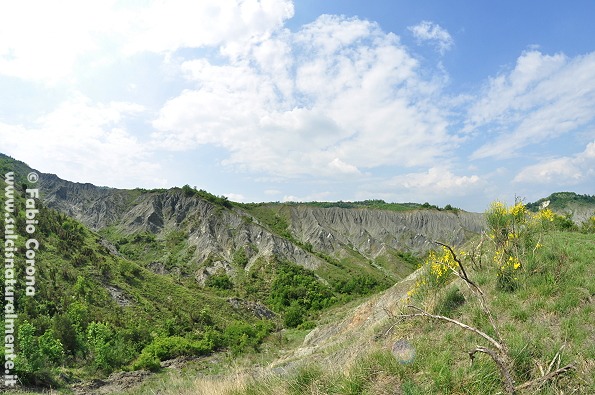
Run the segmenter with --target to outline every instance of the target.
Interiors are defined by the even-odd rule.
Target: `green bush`
[[[98,369],[107,372],[111,372],[115,367],[115,363],[116,356],[114,352],[114,331],[108,323],[94,322],[87,327],[87,343],[92,354],[93,358],[93,366]]]
[[[347,280],[340,280],[333,284],[333,289],[337,292],[350,295],[368,295],[377,291],[382,288],[382,284],[376,279],[368,275],[360,275],[362,276],[352,277]]]
[[[58,314],[53,317],[53,329],[64,348],[65,353],[72,356],[76,355],[76,351],[81,349],[84,344],[84,338],[73,323],[69,316],[66,314]]]
[[[38,338],[38,342],[39,352],[44,360],[50,364],[54,366],[58,366],[63,362],[64,356],[64,349],[61,342],[54,337],[53,331],[49,330],[42,335]]]
[[[182,191],[186,196],[190,197],[195,195],[196,193],[197,195],[197,191],[191,187],[187,184],[182,187]]]
[[[206,286],[223,290],[228,290],[233,288],[233,283],[230,277],[225,273],[217,273],[208,277],[205,282]]]
[[[147,352],[142,352],[132,365],[132,370],[148,370],[153,372],[158,371],[161,367],[159,358]]]
[[[297,326],[297,329],[304,330],[310,330],[316,328],[317,325],[315,321],[309,320],[303,322]]]
[[[294,302],[285,312],[284,320],[284,324],[286,327],[293,328],[298,326],[303,323],[306,312],[297,302]]]
[[[245,268],[249,261],[244,248],[240,248],[234,253],[233,260],[233,264],[234,264],[242,268]]]
[[[155,339],[143,349],[142,353],[146,353],[154,356],[160,360],[164,360],[173,358],[184,355],[205,355],[212,351],[212,347],[208,343],[201,340],[191,340],[178,336],[172,336],[168,337],[159,337]]]
[[[207,338],[199,340],[193,340],[178,336],[169,336],[167,337],[157,337],[151,343],[144,347],[141,353],[133,363],[132,366],[133,369],[144,369],[154,371],[160,369],[160,362],[164,360],[171,359],[181,356],[198,356],[210,354],[214,347],[214,342]]]
[[[572,221],[571,216],[572,215],[568,214],[564,216],[560,215],[555,215],[553,219],[553,226],[555,229],[562,230],[568,230],[566,231],[574,230],[578,229],[577,225]]]
[[[185,196],[190,197],[197,196],[210,202],[223,207],[228,208],[232,208],[233,204],[229,201],[227,197],[223,196],[217,196],[210,193],[202,189],[198,190],[186,184],[181,189]]]
[[[229,347],[233,354],[239,354],[248,351],[258,351],[258,347],[273,328],[273,322],[262,320],[253,325],[245,322],[237,321],[229,325],[225,330],[223,336],[223,344]]]
[[[64,356],[64,350],[62,344],[54,336],[51,330],[46,331],[39,337],[35,336],[36,329],[31,323],[25,321],[20,324],[17,336],[17,343],[18,347],[17,358],[15,362],[15,372],[21,381],[28,384],[43,385],[52,383],[50,371],[53,367],[62,363]]]
[[[296,301],[305,311],[317,311],[330,306],[335,303],[337,299],[329,287],[321,283],[313,272],[295,264],[284,262],[278,264],[277,270],[268,301],[271,306],[278,311],[284,311]]]
[[[595,215],[593,215],[581,225],[580,230],[581,232],[586,233],[595,233]]]

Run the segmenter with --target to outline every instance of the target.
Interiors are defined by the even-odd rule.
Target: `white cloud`
[[[360,174],[360,172],[357,167],[347,163],[338,158],[334,158],[329,164],[329,167],[334,170],[335,170],[340,173],[349,174]]]
[[[534,165],[528,166],[521,170],[515,177],[513,181],[517,183],[536,184],[575,185],[581,182],[586,182],[590,179],[595,180],[595,140],[587,145],[584,151],[573,156],[568,156],[555,158],[543,161]]]
[[[301,202],[324,201],[329,201],[329,197],[331,196],[331,193],[327,191],[318,192],[300,196],[289,195],[285,195],[281,201],[284,202]]]
[[[140,141],[126,131],[125,122],[141,114],[145,110],[136,104],[124,102],[112,102],[105,104],[92,104],[88,98],[79,95],[61,104],[53,111],[35,120],[33,126],[13,125],[0,123],[0,140],[2,144],[1,151],[26,162],[34,167],[58,174],[60,177],[75,181],[96,183],[104,186],[109,178],[109,186],[120,187],[130,187],[150,185],[164,185],[164,180],[158,176],[160,167],[150,160],[150,154]],[[132,179],[136,184],[130,184]]]
[[[180,48],[198,48],[208,46],[231,45],[242,45],[246,42],[268,36],[272,31],[282,26],[283,22],[293,16],[294,11],[292,2],[288,0],[179,0],[175,1],[153,1],[150,6],[140,11],[134,10],[135,18],[132,33],[133,37],[128,41],[127,50],[132,52],[141,51],[164,52],[174,51]]]
[[[2,2],[0,9],[0,74],[26,79],[53,83],[57,80],[69,77],[74,69],[77,57],[92,50],[97,50],[101,43],[95,35],[98,30],[104,31],[112,25],[109,18],[110,10],[114,2],[109,0],[98,2],[82,2],[74,0],[50,2],[25,0],[14,2]]]
[[[367,169],[385,165],[417,166],[427,165],[444,156],[444,150],[458,144],[447,132],[446,113],[435,103],[442,81],[427,81],[422,76],[417,62],[400,43],[396,35],[384,33],[377,24],[357,19],[325,15],[295,33],[280,30],[264,41],[251,44],[222,64],[200,59],[184,62],[181,67],[187,78],[197,85],[165,103],[153,125],[157,130],[154,136],[156,144],[173,149],[189,149],[206,143],[226,148],[231,154],[224,164],[251,171],[286,177],[306,175],[333,176],[339,173],[359,174]]]
[[[485,184],[478,175],[462,176],[454,174],[450,169],[443,167],[431,167],[425,172],[411,173],[394,177],[387,183],[394,188],[415,191],[417,194],[435,196],[463,196],[480,187]]]
[[[230,200],[236,202],[241,202],[245,201],[245,196],[241,194],[235,193],[227,193],[223,195],[228,198]]]
[[[362,200],[374,198],[397,202],[428,202],[441,206],[449,204],[469,210],[482,211],[486,208],[486,202],[492,200],[499,190],[491,191],[492,183],[497,176],[491,173],[475,172],[467,172],[463,169],[457,170],[451,165],[445,164],[439,164],[418,170],[390,177],[377,174],[373,174],[368,178],[355,184],[353,190],[355,200]]]
[[[506,158],[516,155],[524,148],[530,149],[531,145],[550,140],[585,126],[595,120],[595,83],[595,53],[570,59],[560,54],[551,56],[532,51],[523,54],[517,61],[516,67],[509,74],[503,74],[491,80],[487,88],[471,107],[468,115],[467,132],[491,134],[497,134],[472,154],[472,159],[495,157]]]
[[[393,199],[437,198],[495,193],[506,189],[515,173],[517,183],[556,182],[563,178],[567,184],[589,183],[593,176],[593,143],[581,154],[561,157],[551,142],[572,135],[564,147],[592,138],[595,121],[595,53],[574,57],[529,50],[521,54],[514,65],[488,81],[477,95],[448,96],[448,77],[441,65],[428,71],[395,34],[384,32],[376,22],[342,16],[324,15],[311,23],[289,31],[284,23],[294,15],[293,4],[290,0],[232,0],[119,2],[111,0],[90,4],[67,0],[59,2],[6,2],[0,6],[0,76],[33,98],[18,115],[6,110],[0,123],[0,150],[66,178],[119,186],[131,186],[131,175],[142,185],[165,185],[165,181],[154,176],[167,161],[155,153],[199,150],[222,164],[227,178],[234,179],[230,169],[250,173],[252,179],[270,188],[263,195],[284,196],[286,200],[320,200],[343,193],[367,199],[367,192]],[[426,21],[408,28],[419,43],[431,45],[442,54],[453,47],[455,41],[442,26]],[[516,163],[502,159],[520,155],[549,158],[518,171]],[[487,161],[477,160],[471,165],[461,163],[469,154],[471,159],[495,159],[488,164],[500,169],[492,175],[483,166]],[[67,84],[51,91],[38,82]],[[147,96],[146,109],[133,102]],[[70,96],[74,89],[85,91],[85,96]],[[217,193],[234,190],[233,181]],[[117,91],[120,99],[111,102],[109,96]],[[331,184],[332,192],[315,192]],[[51,108],[42,106],[44,101],[52,100]],[[138,78],[130,78],[131,71],[138,72]],[[243,200],[242,196],[230,193],[234,199]],[[24,85],[19,79],[37,82]],[[97,88],[119,86],[113,90]],[[72,97],[56,107],[65,97]]]
[[[113,61],[124,56],[145,51],[168,54],[182,48],[198,48],[223,45],[241,47],[252,41],[266,37],[293,16],[293,3],[289,0],[176,0],[170,1],[156,0],[143,3],[123,4],[114,0],[106,0],[95,2],[84,2],[73,0],[50,2],[24,0],[15,2],[3,2],[0,6],[0,74],[11,76],[27,80],[40,81],[52,84],[64,80],[74,80],[78,71],[85,71],[94,64]]]
[[[441,26],[430,21],[423,21],[417,25],[408,27],[409,30],[419,42],[431,42],[441,54],[442,54],[451,49],[454,44],[454,40],[447,30],[441,27]]]

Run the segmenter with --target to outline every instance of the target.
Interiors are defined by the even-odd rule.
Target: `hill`
[[[535,213],[542,207],[546,207],[561,215],[568,216],[577,224],[583,223],[591,217],[595,215],[595,195],[582,195],[571,192],[558,192],[550,195],[535,202],[527,204],[527,208]]]
[[[25,251],[27,216],[25,199],[29,198],[38,210],[35,235],[40,246],[36,254],[35,297],[26,296],[22,285],[16,288],[14,304],[18,318],[3,324],[14,324],[16,349],[15,371],[23,384],[42,386],[63,386],[73,381],[103,376],[122,369],[159,369],[162,361],[184,355],[206,355],[224,351],[236,356],[258,350],[266,336],[285,328],[313,328],[322,311],[386,289],[412,272],[437,236],[458,245],[486,226],[481,215],[461,211],[412,206],[403,211],[385,203],[382,207],[322,207],[318,204],[272,204],[241,205],[188,186],[166,190],[125,190],[71,182],[37,171],[40,180],[34,185],[26,176],[34,169],[3,154],[0,158],[0,173],[14,172],[14,182],[0,181],[0,188],[13,191],[15,210],[12,215],[19,251]],[[25,265],[17,265],[15,277],[25,279]],[[38,186],[39,198],[29,195],[25,189]],[[8,199],[5,193],[0,200],[3,207]],[[10,230],[3,226],[2,237]]]
[[[125,190],[71,182],[38,171],[40,196],[31,200],[37,208],[36,295],[30,298],[20,286],[15,293],[16,372],[26,385],[72,388],[78,393],[125,393],[131,381],[145,380],[128,393],[313,393],[495,393],[503,389],[498,367],[487,357],[468,367],[464,352],[481,340],[460,329],[418,317],[413,322],[398,315],[412,315],[403,306],[412,302],[429,312],[465,322],[502,342],[512,379],[519,385],[572,363],[571,373],[543,383],[549,394],[567,386],[582,394],[592,389],[593,334],[589,324],[595,290],[591,267],[594,251],[591,227],[567,226],[567,220],[546,210],[531,215],[522,204],[509,208],[496,204],[487,216],[450,208],[441,210],[428,204],[395,204],[378,201],[323,203],[279,203],[239,204],[188,186],[166,190]],[[14,171],[14,215],[14,228],[2,227],[2,237],[14,229],[21,236],[16,245],[26,251],[28,173],[32,170],[25,164],[0,155],[0,172]],[[453,247],[477,285],[481,287],[495,326],[465,280],[456,276],[455,260],[436,253],[436,239]],[[15,276],[25,279],[25,266],[17,266]],[[416,357],[403,362],[398,355],[414,352]],[[12,187],[0,179],[0,187],[6,191]],[[4,208],[8,197],[5,192],[0,201]],[[180,363],[191,378],[181,375]],[[490,239],[479,234],[488,229]]]

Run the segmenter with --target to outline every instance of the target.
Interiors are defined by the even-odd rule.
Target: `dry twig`
[[[575,368],[575,362],[567,365],[554,371],[547,374],[542,377],[532,380],[526,382],[516,387],[515,386],[515,390],[520,390],[532,387],[538,387],[557,376],[564,374]]]

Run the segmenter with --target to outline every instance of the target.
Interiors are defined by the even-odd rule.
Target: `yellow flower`
[[[514,270],[518,270],[516,269],[520,268],[521,264],[518,258],[513,256],[510,256],[508,259],[507,263],[505,266],[504,264],[502,268],[503,270],[506,266],[514,268],[512,269]]]
[[[512,215],[518,220],[524,219],[525,213],[526,215],[527,210],[525,206],[522,202],[518,202],[512,207],[511,207],[509,211],[511,215]]]
[[[536,219],[541,220],[552,222],[554,220],[555,216],[555,215],[552,210],[548,209],[544,209],[544,210],[539,211],[535,216]]]

